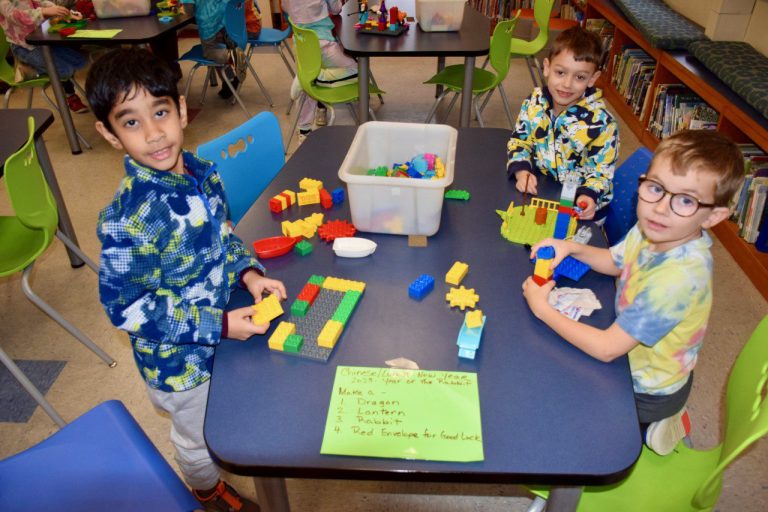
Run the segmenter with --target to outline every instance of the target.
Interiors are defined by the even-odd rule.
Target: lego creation
[[[555,256],[554,248],[550,246],[546,246],[538,248],[536,255],[534,271],[532,278],[534,282],[540,286],[542,286],[552,279],[553,273],[551,266],[553,260]]]
[[[435,281],[433,277],[427,274],[422,274],[415,280],[411,284],[408,289],[408,296],[419,301],[433,290]]]
[[[467,307],[474,308],[480,297],[476,294],[474,289],[466,289],[463,285],[458,288],[452,288],[446,295],[446,301],[448,301],[451,307],[459,307],[462,311]]]
[[[486,316],[482,314],[480,323],[475,327],[469,327],[469,320],[471,314],[482,313],[478,310],[466,314],[464,323],[463,323],[457,338],[457,344],[459,347],[458,356],[467,359],[474,359],[477,351],[479,348],[482,334],[486,320]]]
[[[369,239],[354,237],[340,237],[335,239],[332,248],[335,254],[340,257],[353,258],[360,258],[365,257],[371,254],[376,250],[377,244]]]
[[[326,362],[330,356],[364,291],[366,283],[337,278],[312,275],[291,306],[289,318],[278,325],[269,340],[268,345],[271,350],[314,360]]]
[[[542,224],[536,224],[536,215],[521,215],[522,208],[514,205],[511,201],[507,211],[495,210],[502,219],[501,232],[502,237],[513,243],[534,245],[545,238],[552,237],[554,233],[559,204],[555,201],[551,201],[539,198],[532,198],[529,209],[534,208],[545,208],[547,212],[546,221]],[[575,218],[569,217],[567,236],[571,236],[576,232],[577,222]]]
[[[409,26],[406,21],[407,13],[400,10],[396,7],[387,10],[383,1],[379,6],[375,6],[370,9],[364,8],[359,12],[360,16],[358,21],[355,25],[355,29],[358,33],[375,35],[390,36],[397,36],[408,30]],[[363,7],[367,4],[361,4]]]
[[[454,286],[458,286],[466,275],[469,269],[468,264],[458,261],[456,261],[448,272],[445,277],[445,282]]]
[[[268,324],[272,320],[283,314],[284,312],[279,300],[276,295],[270,294],[260,302],[252,306],[254,313],[251,318],[253,324],[257,325]]]
[[[279,213],[296,203],[296,193],[290,190],[286,190],[274,196],[270,199],[268,204],[270,210],[274,213]]]

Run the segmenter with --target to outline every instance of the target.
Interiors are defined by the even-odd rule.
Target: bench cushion
[[[737,94],[764,116],[768,119],[768,58],[759,52],[746,42],[704,40],[692,43],[688,49],[691,53]]]
[[[702,29],[670,8],[661,0],[615,0],[615,3],[627,17],[633,26],[640,31],[647,40],[655,47],[667,50],[686,50],[689,43],[706,38]]]

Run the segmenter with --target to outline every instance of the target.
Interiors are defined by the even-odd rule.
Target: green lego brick
[[[559,203],[561,206],[565,206],[571,208],[574,206],[574,202],[566,199],[562,199],[562,197],[559,202]]]
[[[291,306],[290,310],[292,315],[301,317],[305,316],[309,308],[309,304],[307,301],[296,299]]]
[[[308,283],[317,285],[322,287],[323,283],[324,283],[325,277],[323,276],[315,275],[311,275],[308,281]]]
[[[465,190],[447,190],[444,195],[445,199],[449,199],[462,200],[466,201],[469,200],[471,196],[469,192]]]
[[[309,254],[313,251],[313,246],[307,240],[303,240],[299,242],[294,246],[294,251],[301,256],[305,256]]]
[[[284,351],[297,353],[300,351],[303,344],[303,336],[295,334],[290,334],[286,339],[284,345]]]

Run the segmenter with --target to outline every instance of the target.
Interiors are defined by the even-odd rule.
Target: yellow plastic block
[[[293,323],[281,321],[279,325],[275,329],[268,341],[268,345],[270,349],[275,350],[283,351],[284,344],[286,339],[290,334],[294,334],[296,331],[296,327]]]
[[[458,286],[463,279],[466,275],[469,268],[467,264],[459,261],[456,261],[448,272],[445,277],[445,282],[454,286]]]
[[[335,345],[343,329],[343,324],[340,322],[332,319],[327,321],[320,333],[317,340],[318,346],[329,348],[333,348]]]
[[[553,275],[553,271],[550,267],[552,263],[552,259],[537,258],[535,264],[534,271],[534,275],[545,281],[550,280]]]
[[[322,225],[324,220],[324,214],[320,213],[315,213],[304,219],[305,221],[310,222],[318,227]]]
[[[304,177],[299,183],[300,189],[307,191],[316,190],[319,194],[319,190],[323,187],[322,181]]]
[[[298,200],[298,204],[301,206],[320,203],[320,198],[319,191],[315,189],[303,192],[299,192],[297,195]]]
[[[252,322],[257,325],[265,324],[276,318],[284,313],[284,311],[277,296],[273,294],[270,294],[259,303],[252,306],[254,310],[254,314],[252,316]]]
[[[309,222],[305,219],[300,219],[296,221],[295,220],[294,225],[298,226],[301,232],[301,235],[308,239],[312,238],[315,234],[318,228],[315,224]]]
[[[326,277],[323,283],[323,288],[341,292],[356,291],[363,293],[366,286],[364,282],[354,281],[331,277]]]
[[[438,156],[435,161],[435,168],[436,178],[440,178],[444,177],[445,173],[445,169],[444,165],[442,161]]]
[[[296,202],[296,193],[290,190],[286,189],[287,190],[282,191],[281,195],[282,194],[288,195],[291,199],[291,204],[295,204]]]
[[[452,288],[446,295],[446,301],[448,301],[451,307],[459,307],[462,311],[467,307],[474,308],[479,299],[479,295],[475,294],[475,289],[466,289],[463,285],[458,288]]]
[[[483,320],[483,314],[482,310],[479,309],[466,313],[465,318],[465,324],[467,328],[474,328],[482,326]]]
[[[284,236],[297,237],[303,235],[303,231],[301,226],[296,222],[287,221],[283,221],[281,224],[282,231]]]

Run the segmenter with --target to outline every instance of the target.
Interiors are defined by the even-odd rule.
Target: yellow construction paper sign
[[[336,371],[323,440],[320,452],[325,454],[465,462],[482,461],[484,457],[477,377],[476,373],[339,366]]]
[[[87,30],[89,29],[81,30],[79,29],[73,34],[67,37],[70,38],[86,38],[109,39],[114,38],[118,34],[124,29],[99,29]]]

